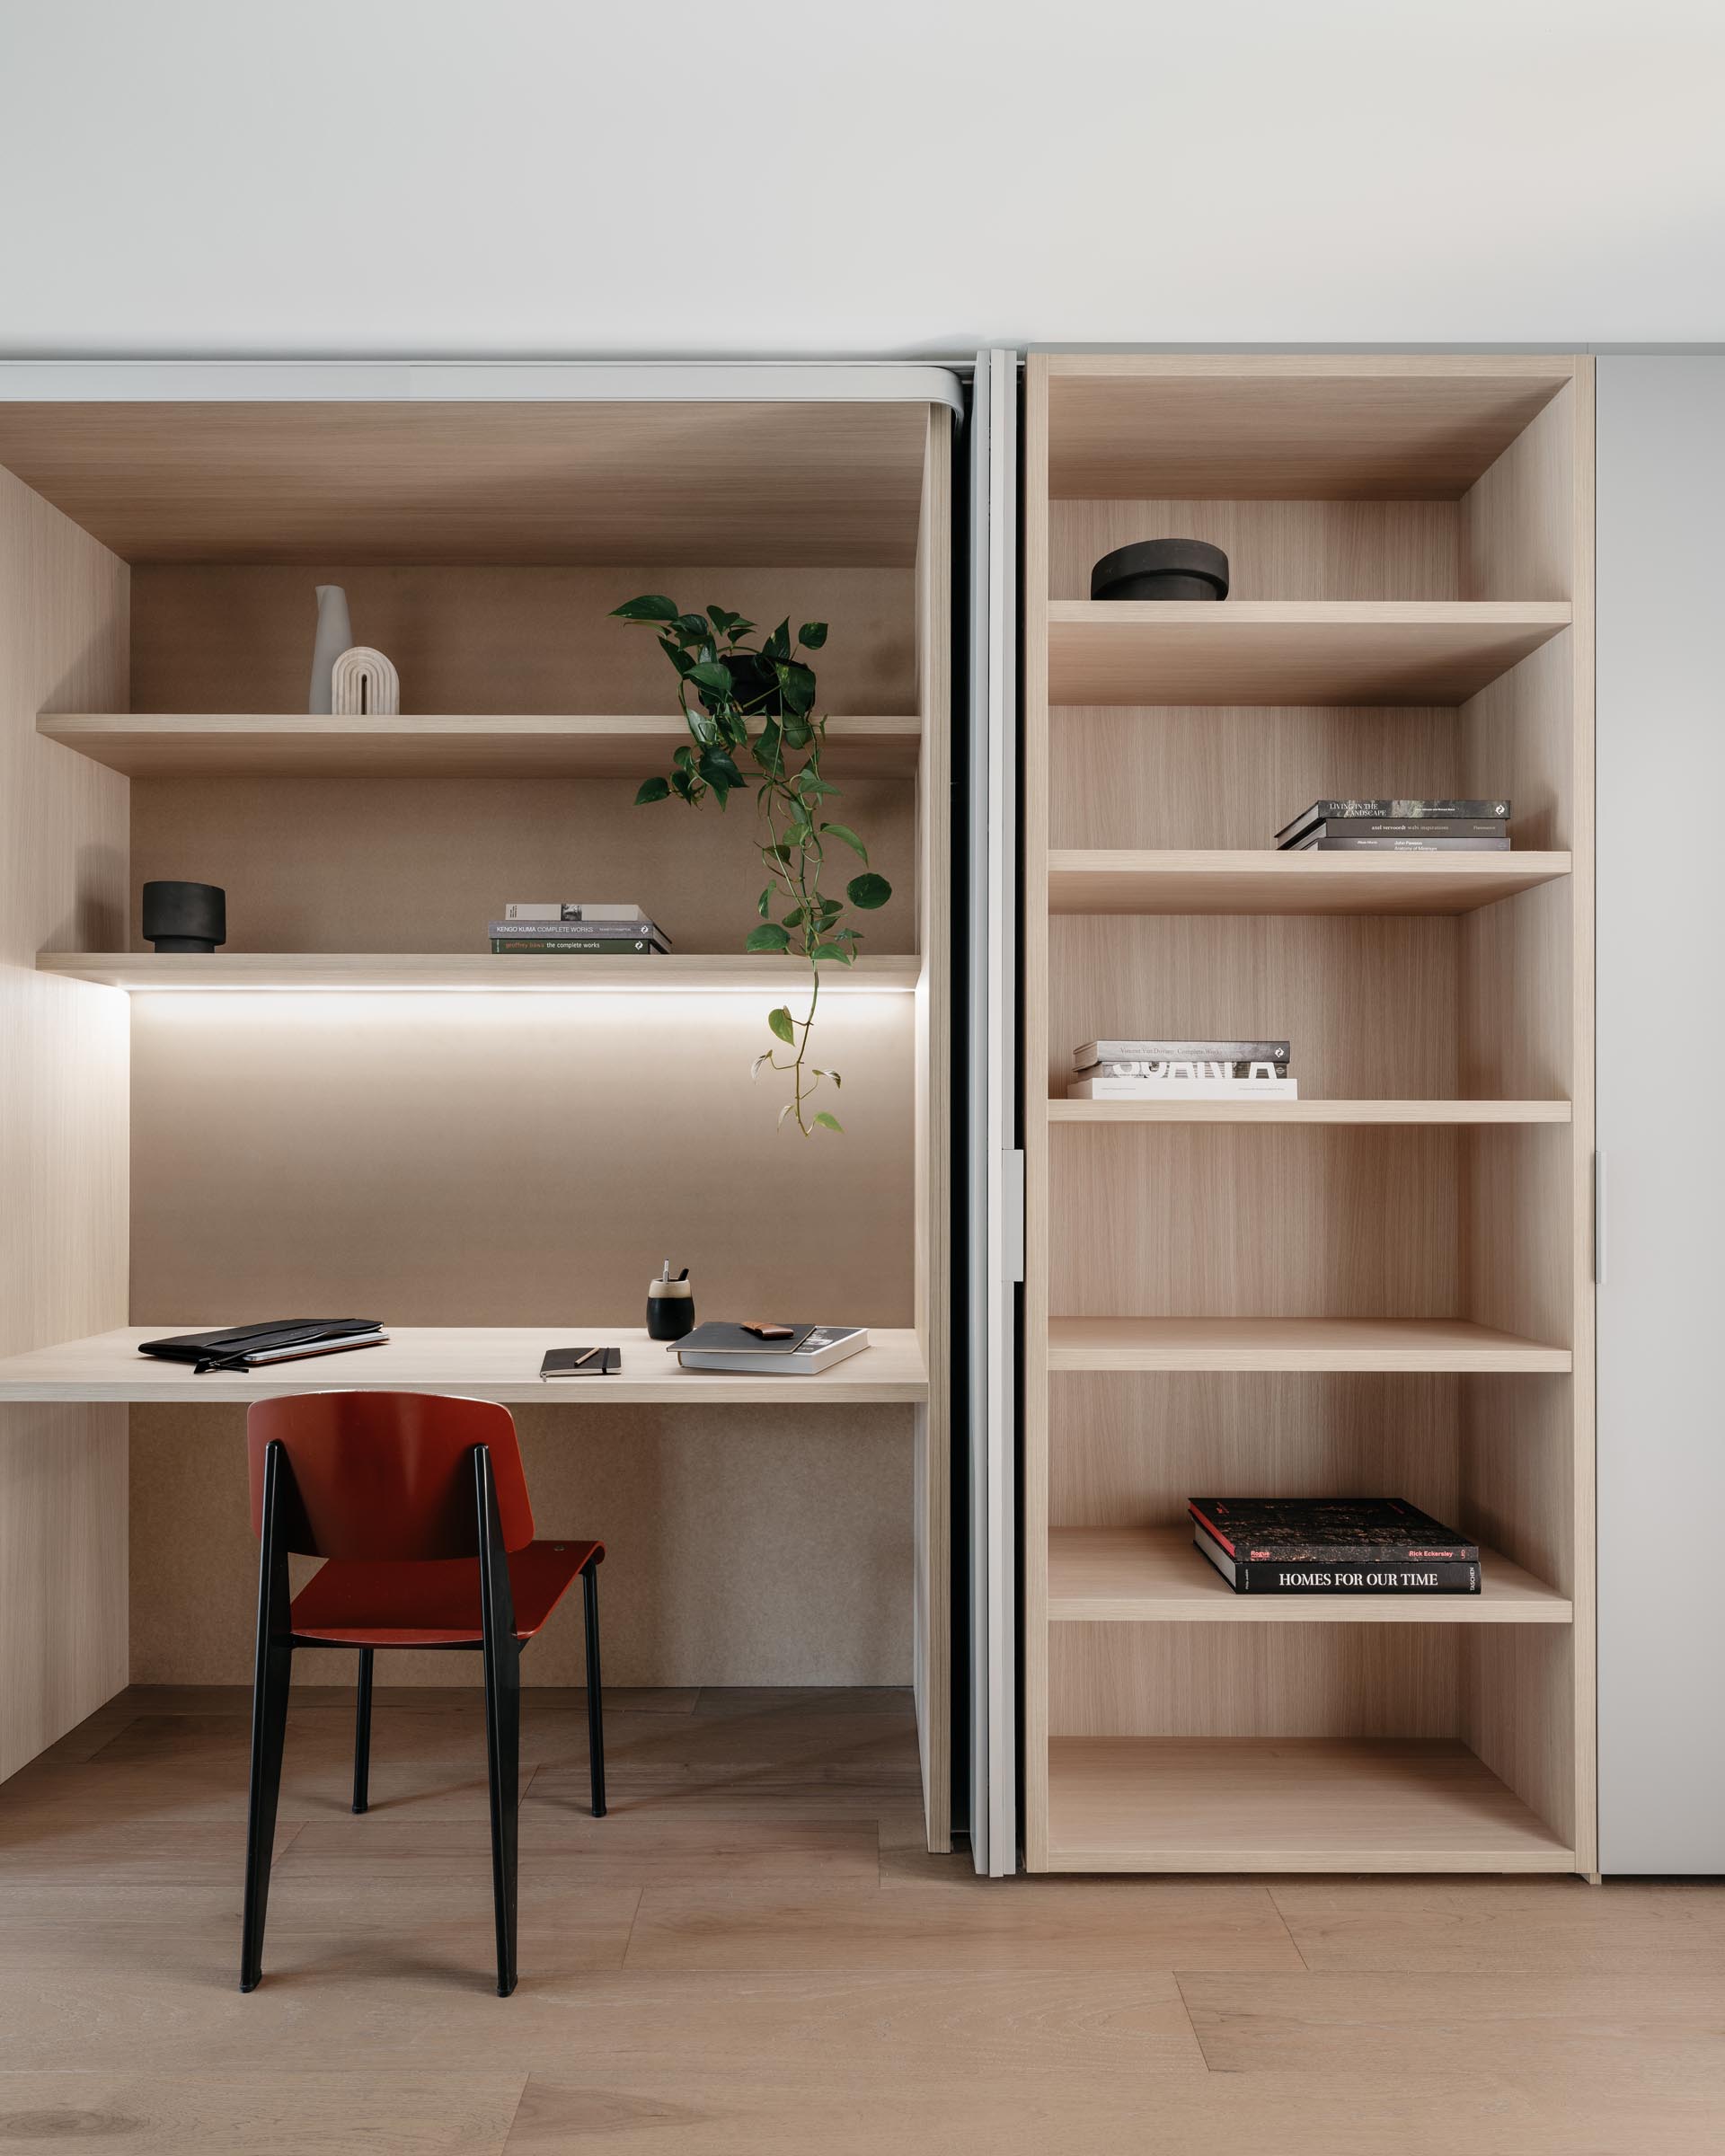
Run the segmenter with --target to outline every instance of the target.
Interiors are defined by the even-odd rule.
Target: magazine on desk
[[[674,1345],[681,1368],[754,1374],[808,1375],[817,1374],[868,1348],[867,1328],[816,1325],[805,1323],[758,1327],[712,1321],[699,1326]]]

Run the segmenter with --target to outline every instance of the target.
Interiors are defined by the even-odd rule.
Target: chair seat
[[[296,1640],[358,1648],[479,1646],[482,1638],[478,1560],[457,1559],[424,1561],[329,1560],[292,1601],[290,1624]],[[593,1541],[535,1541],[508,1554],[517,1639],[530,1639],[543,1627],[568,1589],[590,1562],[603,1561],[604,1546]]]

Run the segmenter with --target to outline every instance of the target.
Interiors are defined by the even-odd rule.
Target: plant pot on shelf
[[[1091,585],[1091,599],[1107,601],[1203,601],[1225,599],[1229,589],[1229,559],[1221,548],[1191,539],[1172,538],[1136,543],[1107,553],[1092,568]]]

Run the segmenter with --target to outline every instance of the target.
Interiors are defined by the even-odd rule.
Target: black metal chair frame
[[[261,1982],[263,1937],[284,1753],[294,1648],[328,1645],[293,1635],[285,1519],[288,1516],[293,1470],[279,1441],[270,1444],[265,1455],[240,1990],[251,1993]],[[477,1445],[472,1449],[482,1635],[479,1643],[456,1643],[449,1651],[479,1651],[482,1659],[499,1996],[510,1996],[517,1985],[520,1686],[521,1642],[516,1638],[511,1588],[488,1448]],[[591,1804],[594,1817],[606,1816],[601,1680],[596,1556],[582,1569]],[[367,1810],[374,1648],[359,1648],[352,1811]]]

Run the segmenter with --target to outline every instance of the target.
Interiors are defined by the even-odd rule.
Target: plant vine
[[[644,780],[635,798],[638,806],[676,797],[696,808],[710,793],[723,811],[733,791],[754,784],[760,833],[756,843],[768,879],[756,904],[760,920],[744,941],[747,951],[786,954],[807,961],[810,974],[808,1012],[800,1019],[784,1004],[767,1014],[773,1044],[754,1059],[753,1075],[767,1068],[790,1077],[792,1096],[780,1110],[780,1127],[791,1118],[803,1136],[844,1128],[832,1111],[811,1105],[820,1086],[843,1087],[840,1073],[815,1065],[810,1053],[823,964],[854,965],[862,932],[846,919],[846,902],[859,912],[879,910],[891,897],[891,885],[870,866],[866,844],[851,826],[826,817],[823,804],[840,791],[822,775],[827,720],[814,712],[818,676],[801,654],[818,652],[827,641],[827,623],[805,622],[792,640],[788,618],[756,644],[746,641],[757,625],[718,605],[686,614],[663,595],[643,595],[615,610],[615,619],[651,627],[678,678],[678,700],[691,738],[674,751],[670,773]],[[862,859],[862,871],[848,879],[844,901],[821,888],[827,840],[836,841]],[[755,773],[746,773],[739,758],[751,759]]]

